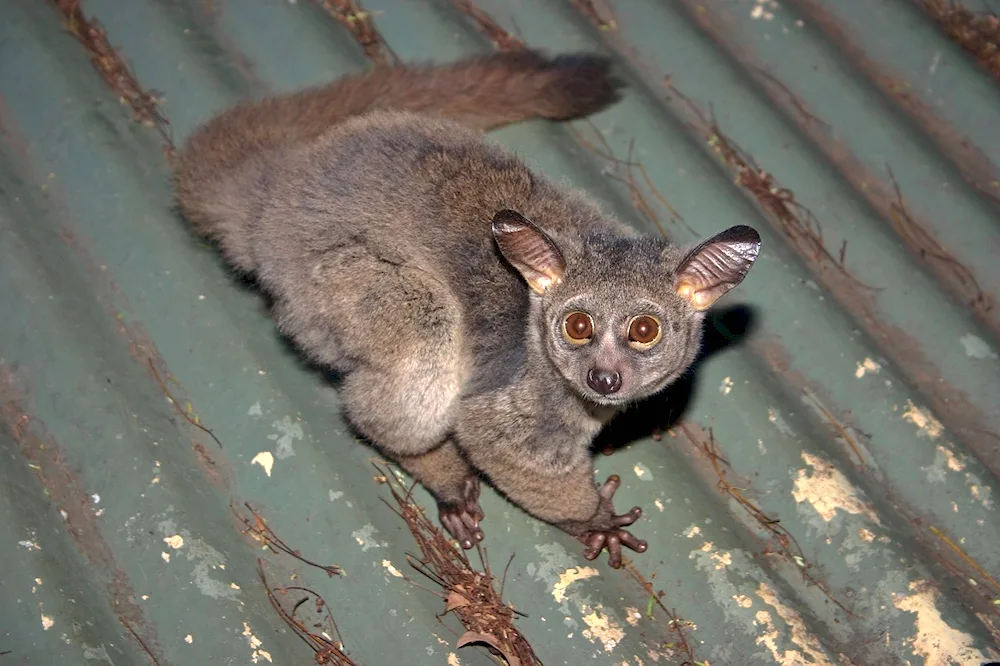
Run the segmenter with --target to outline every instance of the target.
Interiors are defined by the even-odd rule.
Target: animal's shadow
[[[592,448],[596,452],[611,452],[659,431],[666,430],[681,420],[695,393],[697,386],[697,369],[704,360],[724,349],[742,344],[752,332],[755,326],[756,316],[753,308],[746,305],[735,305],[724,308],[713,309],[704,320],[703,340],[699,355],[689,370],[677,381],[662,391],[633,406],[612,421],[595,440]]]

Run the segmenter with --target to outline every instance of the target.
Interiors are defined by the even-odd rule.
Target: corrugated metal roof
[[[978,664],[1000,657],[1000,515],[996,507],[1000,466],[1000,268],[1000,132],[1000,93],[988,69],[946,35],[928,12],[943,3],[900,0],[680,0],[660,3],[529,0],[320,2],[268,0],[89,0],[83,3],[10,0],[0,23],[0,308],[1,456],[0,663],[308,663],[313,655],[270,606],[256,566],[261,555],[273,585],[305,585],[326,599],[352,658],[359,664],[493,664],[481,648],[455,648],[455,618],[439,623],[443,600],[395,575],[400,572],[433,589],[404,560],[416,547],[404,522],[379,500],[389,494],[338,414],[335,391],[278,337],[259,296],[232,278],[213,250],[194,240],[173,210],[166,136],[179,141],[209,115],[242,98],[319,83],[385,58],[445,60],[519,42],[552,50],[599,49],[614,54],[631,87],[621,104],[571,127],[533,121],[495,134],[546,173],[586,187],[624,219],[687,242],[738,222],[752,223],[765,239],[759,264],[714,316],[708,354],[693,379],[618,425],[610,439],[632,443],[595,463],[599,475],[622,474],[619,506],[642,505],[647,513],[634,529],[651,547],[632,561],[681,622],[673,623],[628,573],[582,559],[580,544],[485,492],[487,546],[494,571],[513,554],[503,596],[529,616],[515,621],[544,664],[685,662],[678,626],[700,664]],[[347,576],[332,577],[243,535],[247,501],[289,547],[318,564],[343,566]],[[162,136],[146,94],[155,94],[168,128]],[[80,18],[100,21],[117,55]]]

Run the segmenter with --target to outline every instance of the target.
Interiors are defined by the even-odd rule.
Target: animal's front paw
[[[641,553],[646,551],[648,543],[637,538],[623,528],[632,524],[642,516],[642,509],[637,506],[624,514],[618,515],[614,513],[612,499],[621,482],[617,475],[611,475],[599,490],[601,502],[597,520],[598,525],[578,535],[579,539],[587,546],[582,554],[587,560],[594,560],[605,547],[608,552],[610,566],[617,569],[622,565],[621,548],[622,544],[635,551]]]
[[[441,523],[445,528],[461,545],[465,549],[470,549],[477,543],[483,540],[484,534],[479,525],[480,521],[484,519],[484,514],[478,502],[480,491],[480,484],[478,476],[470,476],[463,482],[462,495],[462,500],[457,502],[439,503],[439,518]]]

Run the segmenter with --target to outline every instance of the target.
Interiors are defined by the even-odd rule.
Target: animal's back
[[[522,279],[499,255],[490,229],[496,211],[512,207],[553,223],[553,231],[577,234],[607,223],[596,207],[580,194],[564,192],[530,171],[519,159],[474,131],[447,120],[403,112],[376,112],[339,124],[308,145],[276,153],[261,163],[263,182],[250,255],[261,283],[276,296],[281,328],[300,338],[315,328],[316,313],[328,310],[337,314],[320,360],[346,370],[380,352],[379,345],[356,339],[382,308],[397,311],[398,341],[428,337],[451,341],[450,351],[466,369],[464,390],[477,393],[501,386],[516,374],[523,363],[528,296]],[[426,353],[423,345],[411,353]]]

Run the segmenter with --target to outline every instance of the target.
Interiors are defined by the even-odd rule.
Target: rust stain
[[[317,0],[320,6],[335,19],[349,30],[363,50],[366,56],[378,65],[396,64],[399,60],[376,28],[373,18],[375,13],[367,11],[356,0]]]
[[[941,380],[942,373],[923,351],[918,342],[902,329],[885,323],[881,316],[871,288],[858,282],[822,245],[822,238],[810,233],[807,225],[790,226],[786,213],[793,212],[785,206],[794,199],[778,186],[772,185],[769,196],[777,197],[777,201],[764,200],[760,202],[767,216],[790,241],[793,248],[816,269],[812,272],[844,310],[865,328],[880,346],[885,356],[896,364],[915,388],[928,398],[931,407],[950,431],[960,436],[985,466],[1000,476],[1000,437],[992,432],[989,416],[976,407],[965,394]],[[720,138],[717,124],[700,122],[705,119],[692,111],[688,101],[677,105],[679,112],[690,120],[692,128],[710,142]],[[738,185],[753,185],[749,192],[756,197],[758,187],[753,182],[736,180]],[[753,172],[753,168],[738,162],[736,168],[742,174]],[[984,316],[989,312],[981,307],[972,310]],[[830,262],[837,270],[823,270]],[[724,159],[732,154],[722,151]],[[973,297],[972,303],[981,303]]]
[[[570,0],[571,4],[592,24],[600,30],[605,31],[616,31],[619,26],[610,2],[606,0]]]
[[[144,125],[156,129],[164,143],[164,151],[168,159],[173,157],[175,150],[168,121],[159,108],[155,93],[144,89],[118,52],[110,43],[106,31],[98,20],[85,15],[78,0],[48,0],[59,13],[66,28],[83,46],[93,66],[111,90],[132,109],[134,118]]]
[[[947,35],[978,59],[997,81],[1000,81],[1000,17],[989,11],[977,12],[970,10],[954,0],[920,0],[923,7],[942,28]]]
[[[450,0],[456,9],[470,19],[478,30],[492,42],[495,48],[502,51],[520,50],[526,48],[524,42],[507,31],[488,14],[477,6],[470,0]]]
[[[756,59],[753,53],[732,43],[725,29],[730,17],[722,11],[695,11],[691,0],[683,0],[693,21],[724,51],[739,62],[773,105],[790,107],[803,121],[797,126],[837,168],[838,172],[900,236],[912,253],[968,306],[977,318],[1000,335],[1000,328],[993,302],[979,287],[973,271],[959,262],[930,232],[928,222],[917,215],[908,215],[904,220],[899,213],[905,210],[900,193],[893,182],[885,183],[857,158],[844,143],[834,138],[829,125],[807,110],[784,83],[754,64]],[[921,126],[958,165],[965,178],[977,188],[1000,201],[1000,193],[993,192],[992,183],[997,181],[997,168],[983,155],[975,150],[976,166],[963,166],[970,158],[948,152],[949,145],[972,149],[971,143],[915,100],[911,100],[910,115],[918,114]],[[860,49],[849,43],[849,38],[840,26],[812,0],[801,3],[834,43],[850,55],[867,75],[885,88],[895,85]],[[704,136],[711,136],[711,130],[696,122],[695,130]],[[825,259],[806,256],[812,261]],[[940,137],[947,134],[947,142]]]
[[[66,462],[61,445],[46,432],[44,425],[32,417],[24,406],[26,402],[13,371],[4,364],[0,364],[0,424],[11,436],[21,454],[34,471],[52,505],[64,512],[64,526],[79,550],[104,582],[107,600],[112,610],[145,651],[159,664],[166,664],[159,646],[155,627],[145,616],[141,607],[133,601],[137,596],[126,575],[116,561],[112,548],[104,539],[89,507],[90,495]]]
[[[820,29],[838,52],[846,56],[872,81],[881,88],[886,97],[895,101],[908,115],[956,165],[969,183],[995,200],[1000,201],[1000,194],[994,184],[1000,177],[997,166],[964,135],[939,117],[930,107],[917,97],[900,89],[900,77],[887,72],[852,41],[849,30],[840,25],[826,8],[821,0],[800,0],[795,6],[806,15],[810,24]]]

